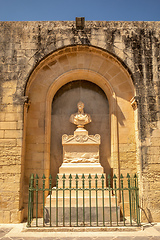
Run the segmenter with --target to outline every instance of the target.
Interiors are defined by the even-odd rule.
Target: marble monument
[[[74,131],[74,135],[69,135],[65,134],[62,136],[63,154],[63,163],[59,169],[58,178],[58,188],[60,189],[58,192],[58,222],[64,222],[64,213],[66,225],[69,221],[69,212],[71,211],[71,217],[73,222],[77,221],[76,220],[76,215],[78,211],[78,217],[78,218],[81,223],[83,221],[83,217],[82,213],[84,204],[85,204],[85,217],[86,225],[89,221],[90,217],[90,206],[92,206],[92,222],[96,222],[96,204],[98,204],[98,216],[100,221],[102,221],[103,210],[102,201],[102,191],[98,191],[96,196],[96,191],[92,191],[91,198],[89,196],[89,181],[92,188],[102,188],[102,180],[101,178],[103,173],[104,179],[104,188],[106,188],[106,175],[103,168],[100,163],[99,145],[100,145],[100,134],[92,135],[88,135],[88,131],[83,126],[92,122],[91,117],[89,114],[84,113],[84,103],[79,102],[77,106],[78,108],[78,112],[71,115],[70,118],[70,122],[76,125],[77,129]],[[104,191],[104,209],[106,217],[105,221],[109,221],[109,202],[108,191]],[[52,210],[55,214],[56,208],[56,197],[57,199],[56,187],[54,187],[52,193],[51,202]],[[115,199],[111,196],[112,208],[112,216],[113,222],[115,219]],[[46,209],[49,213],[50,200],[50,196],[48,196],[46,202]],[[56,215],[52,213],[51,220],[52,218],[52,223],[56,223]],[[77,187],[82,190],[78,191],[78,210],[77,209],[77,198],[76,191]],[[84,188],[83,179],[85,179],[85,197],[84,197],[82,189]],[[64,175],[65,177],[65,188],[64,185]],[[70,210],[70,206],[72,206],[72,210]],[[70,191],[71,187],[72,189],[71,194]],[[70,174],[72,175],[70,180]],[[89,179],[89,173],[91,178]],[[76,182],[78,177],[78,183]],[[95,174],[96,176],[96,182],[95,179]],[[64,191],[64,187],[65,189],[65,194]],[[120,213],[117,215],[120,216]],[[119,206],[118,211],[119,213]]]
[[[71,174],[69,173],[76,174],[93,174],[98,173],[96,174],[100,174],[104,173],[103,168],[100,164],[99,146],[100,144],[100,135],[98,134],[92,135],[88,135],[88,131],[83,126],[92,122],[90,114],[84,113],[84,103],[80,101],[77,105],[78,109],[78,112],[71,115],[70,118],[70,122],[76,125],[77,129],[74,131],[74,135],[69,135],[65,134],[62,136],[63,154],[63,162],[60,168],[59,169],[59,173],[62,174]]]

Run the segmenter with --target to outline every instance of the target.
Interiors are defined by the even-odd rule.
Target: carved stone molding
[[[135,97],[134,97],[130,100],[132,108],[134,109],[132,110],[136,110],[138,107],[138,103],[136,95]]]
[[[82,158],[75,158],[74,159],[72,158],[67,157],[63,159],[65,160],[62,162],[67,163],[98,163],[99,161],[98,157],[100,156],[98,156],[91,158],[85,158],[85,156]]]
[[[93,135],[84,134],[70,135],[64,134],[62,137],[62,144],[68,144],[66,143],[70,144],[85,143],[100,144],[100,136],[99,134]]]

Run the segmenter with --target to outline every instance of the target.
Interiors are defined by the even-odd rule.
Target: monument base
[[[99,226],[103,226],[103,210],[104,212],[104,222],[105,224],[110,222],[110,208],[105,206],[104,209],[104,211],[102,207],[98,207],[98,213],[96,207],[92,207],[91,210],[91,215],[90,212],[90,207],[85,207],[85,209],[82,208],[84,207],[78,207],[78,209],[75,207],[70,207],[72,208],[66,207],[64,211],[62,207],[59,207],[58,210],[58,216],[57,220],[58,226],[62,226],[64,221],[64,225],[66,226],[70,226],[70,218],[72,227],[77,225],[77,219],[78,221],[78,226],[90,226],[90,220],[92,226],[96,226],[98,220],[98,224]],[[116,207],[112,207],[111,214],[112,223],[117,222],[117,217],[118,219],[119,222],[120,220],[120,207],[117,207],[117,211],[116,212]],[[56,209],[57,208],[53,207],[51,209],[52,214],[51,217],[51,222],[54,227],[56,224]],[[47,216],[45,220],[46,223],[49,222],[49,210],[50,210],[47,206],[46,208]],[[71,210],[71,214],[70,212]],[[91,217],[91,221],[90,219]]]
[[[95,174],[95,173],[99,174],[103,174],[104,172],[103,168],[100,163],[62,163],[61,167],[59,169],[59,174],[65,174],[63,173],[68,174]]]
[[[110,222],[110,217],[111,215],[112,222],[116,222],[118,217],[118,221],[120,221],[120,207],[116,205],[117,200],[115,196],[116,195],[112,195],[112,191],[106,190],[102,190],[101,182],[100,180],[96,187],[100,189],[96,191],[95,186],[95,180],[91,180],[91,192],[89,187],[88,180],[85,181],[85,186],[83,185],[81,180],[78,179],[78,185],[76,185],[76,179],[71,180],[71,188],[69,188],[70,182],[65,179],[65,187],[62,183],[63,180],[60,179],[58,190],[57,192],[55,187],[53,188],[52,195],[47,197],[45,207],[47,214],[49,220],[50,206],[51,208],[51,223],[54,225],[58,224],[59,226],[63,224],[63,222],[66,226],[70,226],[70,221],[72,226],[76,225],[77,221],[79,226],[83,225],[89,226],[91,221],[93,225],[97,223],[97,218],[99,224],[103,223],[103,216],[105,223]],[[47,223],[47,216],[45,220]]]
[[[76,174],[78,177],[78,187],[82,187],[83,179],[84,179],[85,183],[85,187],[88,187],[89,185],[89,174],[90,176],[91,186],[92,188],[95,187],[95,180],[97,180],[97,187],[102,187],[102,173],[104,177],[104,187],[106,187],[106,175],[104,172],[103,167],[99,164],[101,163],[63,163],[59,169],[59,175],[58,173],[59,181],[58,187],[62,187],[63,185],[63,175],[65,174],[66,179],[65,182],[65,186],[68,187],[69,187],[69,176],[71,173],[72,177],[72,187],[75,187],[76,185]],[[83,175],[84,178],[82,178]],[[96,176],[97,178],[94,177]]]

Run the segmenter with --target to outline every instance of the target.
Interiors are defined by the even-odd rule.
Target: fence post
[[[50,228],[51,226],[51,203],[52,189],[52,177],[50,174],[49,179],[49,188],[50,202]]]
[[[27,223],[27,227],[30,227],[31,226],[30,213],[31,206],[30,201],[30,191],[31,181],[31,177],[30,175],[29,183],[29,187],[28,200],[28,214]]]
[[[62,177],[63,183],[63,226],[65,226],[65,180],[66,178],[64,173]]]
[[[121,185],[122,199],[123,213],[123,217],[124,227],[125,225],[125,216],[124,203],[124,194],[123,190],[124,192],[123,185],[123,176],[121,173],[120,178]]]
[[[135,190],[134,182],[134,178],[131,178],[131,183],[130,181],[131,185],[130,183],[131,189],[131,200],[132,214],[132,219],[135,219],[135,214],[136,216],[135,212],[135,208],[136,204],[134,203],[136,203]]]
[[[43,226],[45,226],[44,218],[45,210],[45,180],[46,178],[44,174],[43,174],[42,178],[43,182],[43,186],[42,191],[43,189]]]
[[[114,184],[115,196],[116,210],[116,215],[117,227],[118,225],[118,214],[117,201],[117,183],[116,185],[117,178],[115,174],[114,174],[113,178]]]
[[[136,202],[136,211],[137,215],[136,213],[137,217],[137,225],[141,224],[140,223],[140,219],[139,206],[139,200],[138,185],[138,177],[135,173],[134,179],[135,183],[135,188]]]
[[[34,174],[31,174],[29,184],[29,190],[28,205],[28,221],[27,226],[30,227],[31,227],[31,223],[33,215],[32,210],[33,212],[32,208],[33,209],[32,203],[33,205],[32,198],[33,190],[34,178]]]
[[[128,188],[129,196],[129,200],[130,214],[130,224],[132,227],[132,210],[131,207],[132,209],[131,204],[131,191],[130,180],[130,176],[128,172],[127,174]]]
[[[32,189],[31,194],[31,204],[32,202],[31,207],[32,211],[31,212],[31,221],[33,219],[33,215],[34,205],[34,173],[31,177],[31,185]]]
[[[109,200],[110,214],[110,226],[112,226],[112,215],[111,202],[111,177],[109,173],[107,178],[108,178],[109,195]]]
[[[72,180],[72,175],[70,173],[69,178],[69,184],[70,198],[70,228],[71,226],[71,194]]]
[[[89,183],[89,199],[90,213],[90,227],[91,225],[91,220],[92,222],[91,217],[91,180],[92,178],[90,173],[88,177]]]
[[[58,183],[59,177],[57,173],[56,180],[56,226],[58,226]]]
[[[83,198],[83,226],[85,226],[85,193],[84,195],[85,191],[85,177],[83,173],[82,175],[82,184]]]
[[[103,226],[105,226],[105,221],[104,208],[104,180],[105,178],[103,173],[101,177],[102,183],[102,200],[103,214]]]
[[[98,225],[98,192],[97,185],[98,177],[96,173],[95,178],[95,183],[96,197],[96,215],[97,227]]]
[[[37,174],[36,175],[35,179],[36,181],[36,228],[38,225],[38,180],[39,178]]]
[[[78,180],[79,178],[77,173],[75,177],[76,183],[76,221],[78,227]]]

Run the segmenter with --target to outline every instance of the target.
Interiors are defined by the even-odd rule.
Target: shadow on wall
[[[124,122],[126,119],[121,109],[117,103],[114,97],[112,100],[113,101],[115,101],[111,104],[114,106],[116,106],[116,112],[112,113],[117,117],[118,123],[122,126],[126,125],[124,123]]]
[[[145,208],[144,210],[141,206],[138,207],[141,209],[144,214],[146,219],[147,219],[148,223],[152,223],[153,221],[152,215],[150,209],[146,208],[146,210],[145,212]]]

